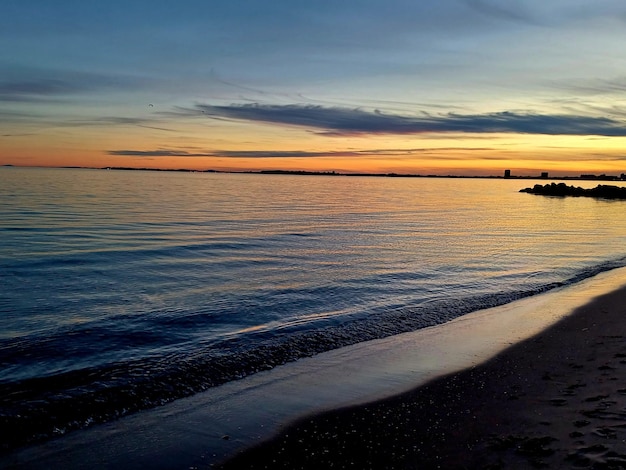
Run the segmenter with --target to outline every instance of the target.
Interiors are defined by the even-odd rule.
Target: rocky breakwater
[[[520,189],[520,192],[524,192],[532,194],[548,196],[558,196],[591,197],[609,199],[622,199],[626,200],[626,187],[610,185],[599,185],[594,188],[587,189],[573,186],[569,186],[564,183],[552,183],[544,185],[538,184],[531,188]]]

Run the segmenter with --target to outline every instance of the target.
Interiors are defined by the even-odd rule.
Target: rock
[[[624,187],[609,185],[600,185],[591,189],[585,189],[580,187],[568,186],[564,183],[552,183],[544,185],[537,184],[532,188],[521,189],[520,192],[524,192],[537,195],[566,197],[564,196],[585,197],[591,197],[609,199],[626,199],[626,188]]]

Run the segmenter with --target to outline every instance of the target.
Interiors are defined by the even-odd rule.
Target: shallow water
[[[0,379],[3,426],[24,430],[16,444],[38,433],[54,434],[188,395],[211,386],[317,352],[445,322],[466,313],[576,282],[599,272],[626,265],[626,222],[623,217],[623,202],[576,198],[545,198],[517,192],[535,182],[493,179],[381,178],[2,168],[0,174]]]

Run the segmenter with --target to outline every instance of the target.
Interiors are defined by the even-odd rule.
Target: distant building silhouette
[[[549,173],[547,172],[542,172],[541,174],[541,178],[548,178]]]
[[[511,171],[510,169],[506,169],[504,172],[504,177],[507,178],[511,177]]]

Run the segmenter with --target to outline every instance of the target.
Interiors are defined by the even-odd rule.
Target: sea
[[[465,314],[573,284],[612,269],[626,266],[626,222],[624,201],[536,196],[518,190],[544,181],[495,178],[442,178],[103,170],[2,167],[0,173],[0,431],[4,451],[160,405],[292,361],[348,345],[442,324]],[[576,186],[595,187],[599,182],[574,181]]]

